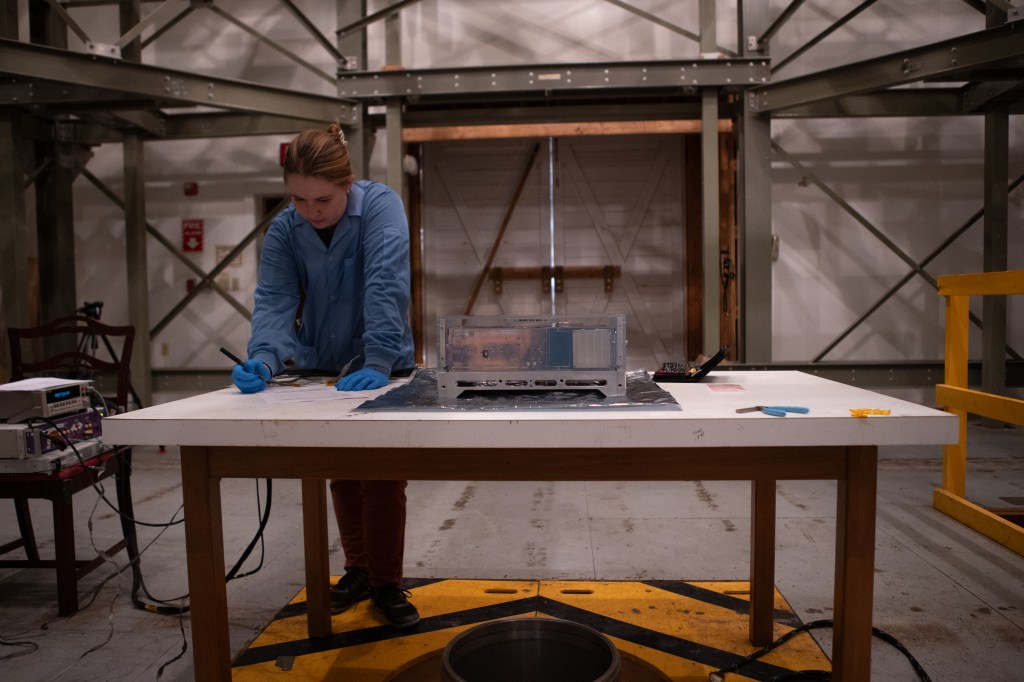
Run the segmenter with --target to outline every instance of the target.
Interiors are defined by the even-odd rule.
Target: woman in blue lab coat
[[[414,367],[413,339],[407,316],[410,297],[409,238],[406,216],[400,197],[386,185],[354,177],[343,131],[336,123],[323,130],[306,130],[297,135],[288,147],[284,165],[284,180],[292,203],[273,219],[263,244],[247,361],[233,370],[233,382],[244,394],[258,391],[292,359],[296,368],[321,368],[334,373],[349,370],[335,385],[340,392],[385,387],[392,372]],[[331,591],[332,611],[339,612],[368,597],[393,626],[402,628],[416,625],[420,616],[401,588],[406,512],[405,481],[333,481],[330,486],[345,557],[345,573]],[[301,318],[296,329],[296,317],[301,305]]]

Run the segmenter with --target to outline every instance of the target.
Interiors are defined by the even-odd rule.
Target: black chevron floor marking
[[[537,606],[537,596],[524,598],[492,605],[424,618],[413,628],[400,630],[388,625],[382,625],[334,634],[323,638],[310,638],[260,647],[250,647],[235,660],[233,667],[239,667],[276,660],[280,656],[289,655],[296,656],[344,648],[436,631],[496,619],[535,613]]]
[[[702,644],[638,626],[582,609],[544,597],[538,597],[538,610],[546,615],[586,625],[607,635],[681,658],[720,669],[731,665],[743,659],[743,655]],[[753,679],[771,681],[795,671],[786,668],[756,661],[743,666],[742,674]]]
[[[740,615],[749,615],[750,609],[750,604],[748,600],[743,599],[691,584],[684,581],[641,581],[643,584],[699,601],[723,608],[731,610]],[[773,614],[773,621],[794,628],[799,627],[802,623],[794,612],[779,609],[774,609]]]
[[[610,636],[674,656],[716,668],[724,668],[742,659],[742,655],[648,629],[595,613],[545,597],[532,596],[517,600],[425,618],[416,626],[408,630],[399,630],[388,625],[383,625],[335,634],[324,638],[306,639],[247,649],[232,663],[235,668],[277,660],[281,656],[299,656],[399,638],[410,635],[428,633],[500,618],[528,615],[539,612],[549,616],[584,624]],[[786,668],[756,661],[744,666],[742,674],[753,679],[769,681],[793,672]],[[300,607],[299,614],[305,611],[305,603],[291,604],[288,608]],[[646,583],[661,589],[658,583]],[[734,601],[744,601],[730,597]]]

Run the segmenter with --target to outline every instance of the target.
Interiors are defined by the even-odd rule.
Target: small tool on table
[[[754,406],[750,407],[737,409],[735,413],[746,413],[759,411],[770,416],[785,417],[787,412],[805,414],[809,413],[809,408],[798,406]]]

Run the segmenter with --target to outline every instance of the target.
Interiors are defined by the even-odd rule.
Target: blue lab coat
[[[328,248],[314,228],[291,204],[273,219],[263,243],[248,356],[265,362],[276,375],[292,357],[296,368],[316,368],[337,372],[353,359],[350,371],[366,366],[387,375],[394,369],[414,368],[413,338],[408,319],[410,295],[409,238],[406,214],[400,198],[389,186],[363,179],[353,184],[345,212],[337,225]],[[306,292],[298,331],[295,322],[301,291]]]

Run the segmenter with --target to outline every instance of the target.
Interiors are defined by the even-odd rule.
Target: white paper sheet
[[[333,386],[321,385],[285,386],[270,386],[265,390],[257,394],[260,398],[269,403],[306,402],[328,400],[353,400],[364,401],[378,394],[378,390],[362,391],[339,391]]]

